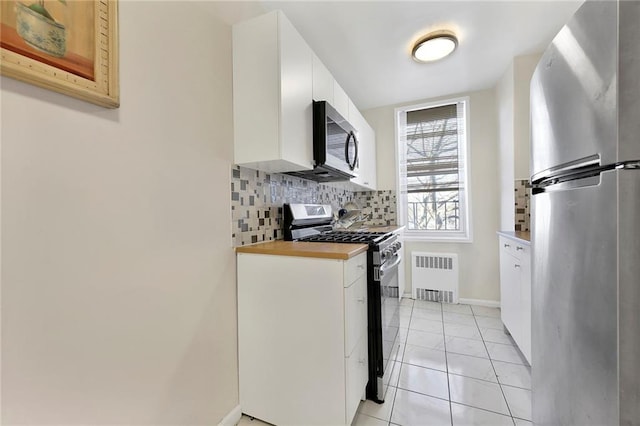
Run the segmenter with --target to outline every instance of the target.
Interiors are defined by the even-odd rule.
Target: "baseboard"
[[[499,308],[500,307],[500,303],[501,302],[492,300],[476,299],[463,298],[459,298],[459,303],[461,304],[465,304],[483,306],[495,308]]]
[[[501,306],[499,301],[479,299],[459,298],[458,301],[459,304],[466,304],[489,307],[498,308]],[[412,293],[404,293],[402,298],[412,299],[413,297]]]
[[[232,409],[220,422],[217,426],[235,426],[240,420],[242,416],[242,413],[240,405],[238,405]]]

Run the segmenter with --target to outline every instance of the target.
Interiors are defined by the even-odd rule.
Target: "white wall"
[[[466,94],[458,94],[439,99],[455,98],[463,96],[470,96],[470,164],[471,200],[473,231],[473,243],[443,243],[405,242],[405,259],[408,259],[412,250],[458,254],[460,267],[460,297],[465,298],[495,301],[499,300],[499,276],[497,242],[496,232],[499,225],[499,209],[498,152],[498,136],[495,94],[493,90],[485,90]],[[366,110],[362,113],[376,132],[378,167],[378,189],[383,190],[396,189],[395,131],[394,112],[395,107],[439,100],[430,99]],[[409,262],[405,262],[407,286],[406,291],[411,291],[411,274]]]
[[[529,55],[514,57],[514,138],[515,142],[514,151],[514,175],[517,180],[530,179],[530,84],[533,73],[541,57],[542,53],[537,53]]]
[[[515,57],[499,81],[496,87],[500,148],[499,155],[501,196],[500,221],[500,229],[505,230],[515,230],[515,211],[514,180],[530,179],[530,81],[536,66],[541,56],[541,52],[529,55]]]
[[[500,187],[500,230],[515,230],[514,159],[514,143],[515,139],[514,130],[514,65],[512,61],[509,66],[501,78],[496,86],[496,94],[498,117],[499,139],[499,149],[498,156]]]
[[[127,2],[120,2],[121,109],[109,110],[2,77],[2,424],[216,424],[238,404],[235,257],[231,247],[229,186],[232,157],[231,28],[203,12],[192,2]]]

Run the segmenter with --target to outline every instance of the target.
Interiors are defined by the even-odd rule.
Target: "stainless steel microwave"
[[[326,101],[313,101],[313,142],[314,162],[315,166],[313,170],[287,173],[300,177],[320,182],[346,181],[357,176],[359,164],[358,151],[359,146],[355,128]]]

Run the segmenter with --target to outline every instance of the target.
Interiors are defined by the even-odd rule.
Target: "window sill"
[[[473,239],[472,236],[462,235],[437,235],[429,234],[425,235],[424,231],[410,231],[405,229],[404,236],[404,240],[408,242],[443,243],[473,243]]]

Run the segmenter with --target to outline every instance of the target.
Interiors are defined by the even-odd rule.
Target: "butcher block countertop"
[[[371,232],[395,232],[404,228],[404,226],[391,225],[389,226],[372,226],[366,227],[366,231],[367,230]]]
[[[334,243],[302,242],[277,240],[274,241],[249,245],[246,246],[236,247],[236,253],[245,253],[275,255],[288,256],[322,258],[344,260],[349,259],[359,254],[367,251],[368,246],[364,244]]]
[[[531,240],[530,232],[528,231],[498,231],[498,234],[511,239],[518,240],[527,244],[530,244]]]

